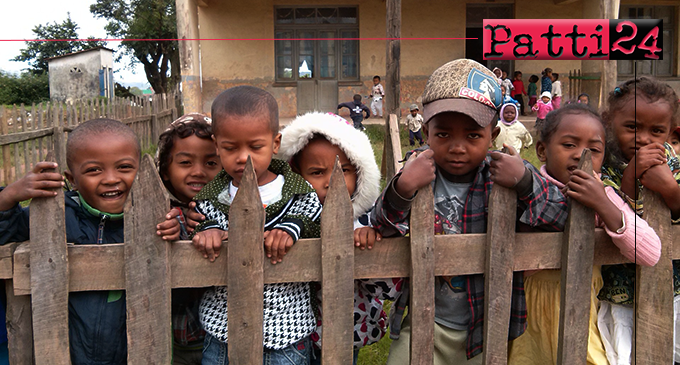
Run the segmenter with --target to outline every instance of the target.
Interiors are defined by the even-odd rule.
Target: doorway
[[[466,38],[477,38],[475,39],[467,39],[465,46],[465,57],[476,61],[482,64],[491,70],[496,67],[508,73],[508,75],[512,75],[514,71],[514,61],[508,60],[483,60],[483,19],[514,19],[514,11],[513,4],[466,4]]]
[[[297,114],[303,114],[311,111],[332,112],[337,112],[338,98],[337,56],[336,30],[313,30],[305,29],[296,31],[298,47],[297,72],[298,76],[297,87]]]

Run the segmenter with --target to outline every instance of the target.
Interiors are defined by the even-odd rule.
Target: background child
[[[561,81],[558,80],[559,76],[559,74],[557,73],[553,73],[552,76],[552,92],[551,90],[552,97],[553,109],[559,109],[561,104],[562,93],[561,86]]]
[[[680,127],[676,127],[671,133],[668,138],[667,143],[671,145],[673,149],[676,156],[680,154]]]
[[[605,154],[606,135],[603,121],[595,111],[582,104],[571,104],[548,114],[540,134],[540,139],[536,147],[538,159],[544,163],[540,170],[544,177],[564,191],[569,198],[574,199],[596,212],[596,226],[604,229],[625,257],[641,265],[652,266],[657,262],[660,256],[661,245],[658,237],[645,221],[638,217],[613,188],[604,186],[597,176],[592,176],[585,171],[576,170],[583,150],[587,148],[592,152],[593,170],[600,171]],[[525,285],[527,301],[527,332],[513,343],[509,364],[556,364],[557,358],[561,285],[561,270],[543,270],[526,279]],[[597,323],[598,294],[603,284],[600,266],[593,266],[587,364],[608,364]]]
[[[513,188],[518,192],[519,220],[531,226],[543,226],[549,229],[562,229],[566,219],[566,204],[562,195],[554,185],[549,185],[529,163],[522,160],[511,146],[509,154],[488,151],[499,131],[495,126],[502,96],[493,74],[481,64],[471,60],[460,59],[448,63],[435,70],[427,82],[423,96],[424,128],[430,149],[410,158],[403,170],[391,180],[376,203],[371,219],[375,227],[385,236],[406,235],[409,231],[408,219],[412,200],[418,189],[433,184],[435,217],[435,232],[440,234],[479,233],[486,231],[487,223],[485,214],[488,195],[493,184]],[[484,275],[437,277],[435,281],[435,364],[481,364],[483,347]],[[387,364],[405,364],[409,363],[410,317],[406,316],[400,335],[398,329],[401,316],[397,310],[391,323],[393,341]],[[523,274],[515,273],[513,283],[512,314],[509,325],[509,338],[513,339],[525,332],[525,311]],[[402,295],[392,306],[402,310],[409,296]],[[458,93],[462,87],[468,88],[469,98]],[[490,84],[493,89],[481,89]]]
[[[537,75],[532,75],[529,79],[528,93],[529,99],[528,105],[529,107],[533,107],[536,103],[537,99],[537,86],[536,82],[539,80]]]
[[[384,98],[385,94],[383,86],[380,84],[381,78],[377,75],[373,77],[373,86],[371,92],[372,101],[371,106],[371,110],[374,117],[376,116],[383,117],[383,104],[382,99]]]
[[[363,119],[369,118],[370,114],[370,110],[362,102],[362,96],[356,93],[353,97],[353,102],[348,102],[339,104],[337,108],[338,109],[345,107],[350,110],[350,118],[352,119],[355,129],[366,130],[362,123]],[[364,117],[364,111],[367,116]]]
[[[513,81],[508,78],[508,75],[506,71],[502,71],[502,83],[501,85],[505,87],[505,90],[504,95],[510,97],[514,89],[514,87],[512,82]]]
[[[553,110],[553,105],[551,102],[551,93],[546,91],[541,94],[541,100],[536,103],[531,109],[537,112],[537,118],[535,124],[534,130],[539,132],[542,128],[542,125],[546,118],[547,114]]]
[[[197,223],[204,218],[192,216],[197,213],[189,205],[194,196],[222,170],[212,137],[211,119],[202,114],[194,113],[182,116],[176,120],[160,135],[155,161],[160,176],[171,195],[171,204],[173,208],[169,213],[166,222],[157,225],[158,233],[166,240],[189,239],[189,235]],[[203,289],[173,289],[172,294],[173,349],[173,364],[201,364],[203,344],[205,333],[200,325],[198,309]],[[190,216],[194,219],[185,219]]]
[[[586,93],[581,93],[578,97],[578,103],[585,104],[585,105],[589,105],[589,95]]]
[[[410,113],[407,117],[407,122],[409,130],[409,140],[410,146],[415,146],[415,139],[419,140],[419,144],[421,147],[424,143],[421,129],[423,120],[422,116],[418,112],[419,110],[417,104],[411,104],[410,109]]]
[[[331,175],[337,155],[343,169],[345,181],[352,201],[354,216],[354,240],[357,247],[363,249],[371,249],[375,241],[382,237],[370,226],[367,213],[380,193],[380,172],[375,160],[370,141],[366,135],[351,129],[342,118],[332,114],[310,113],[297,118],[282,131],[282,139],[279,157],[290,162],[293,170],[301,174],[316,190],[320,201],[324,202],[329,187]],[[376,280],[355,280],[354,313],[354,344],[355,364],[360,348],[378,341],[385,334],[386,316],[382,308],[382,299],[393,299],[401,285],[401,279],[392,279]],[[321,326],[317,326],[316,334],[312,336],[318,348],[321,348]],[[319,363],[321,356],[316,356],[314,363]],[[321,291],[317,296],[321,302]]]
[[[522,116],[526,115],[524,107],[524,102],[523,95],[528,95],[522,80],[522,71],[515,71],[513,77],[512,83],[513,87],[512,97],[517,100],[520,106]]]
[[[75,190],[65,192],[65,212],[66,238],[69,243],[82,244],[100,244],[124,242],[123,211],[126,200],[138,169],[141,151],[138,139],[132,130],[121,122],[109,119],[96,119],[82,123],[69,134],[66,149],[68,170],[64,173]],[[73,364],[127,364],[126,304],[125,291],[69,292],[69,339],[71,360]],[[24,177],[8,186],[0,192],[0,244],[29,240],[29,208],[21,208],[19,202],[34,198],[56,196],[55,190],[64,187],[63,178],[59,173],[47,171],[57,168],[57,163],[40,162]]]
[[[193,240],[194,246],[208,258],[212,260],[218,255],[223,240],[228,238],[229,221],[228,210],[240,184],[247,159],[251,157],[266,214],[264,250],[273,264],[279,262],[297,239],[318,236],[321,205],[311,186],[300,176],[292,172],[286,162],[272,159],[273,154],[278,153],[281,137],[279,132],[278,106],[273,96],[264,90],[249,86],[237,86],[220,93],[212,104],[213,136],[223,170],[193,198],[197,203],[196,209],[207,218],[197,226]],[[310,351],[309,336],[315,328],[315,320],[311,305],[309,283],[285,283],[281,284],[264,284],[264,315],[263,332],[264,362],[269,363],[285,362],[293,353],[294,364],[308,364]],[[228,334],[227,287],[216,287],[206,292],[200,306],[200,320],[207,334],[204,344],[203,364],[228,364],[227,348]]]
[[[542,94],[547,91],[548,92],[552,92],[552,70],[551,68],[547,68],[542,72],[541,85],[541,94]]]
[[[504,104],[501,109],[500,114],[500,132],[494,143],[494,149],[501,150],[504,144],[511,146],[517,151],[521,151],[523,148],[527,148],[532,145],[533,141],[531,135],[522,123],[517,118],[517,107],[513,104]]]
[[[520,107],[518,101],[511,97],[506,91],[507,90],[505,85],[502,85],[500,86],[503,97],[503,104],[512,104],[519,108]]]

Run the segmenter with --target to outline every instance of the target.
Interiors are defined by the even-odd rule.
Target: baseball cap
[[[428,80],[422,97],[424,122],[426,123],[436,115],[447,112],[457,112],[470,116],[480,127],[485,127],[496,121],[499,108],[502,104],[503,97],[496,76],[487,68],[474,60],[466,59],[459,59],[447,63],[434,71]]]
[[[415,110],[419,110],[418,106],[415,104],[411,104],[409,110],[411,111]]]

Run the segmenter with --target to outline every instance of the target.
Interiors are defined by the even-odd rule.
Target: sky
[[[32,30],[36,25],[56,22],[60,23],[67,18],[67,13],[71,14],[71,19],[79,26],[78,33],[79,37],[84,38],[91,36],[97,38],[107,38],[104,28],[107,22],[103,19],[97,19],[90,13],[89,8],[96,0],[28,0],[18,1],[2,0],[2,10],[5,15],[0,23],[0,70],[16,73],[29,67],[28,63],[9,61],[18,55],[21,49],[26,45],[24,41],[15,42],[3,41],[7,39],[30,39],[34,37]],[[115,81],[127,86],[143,83],[148,87],[141,63],[137,64],[132,70],[126,65],[130,62],[114,63],[114,77]],[[108,42],[106,47],[117,50],[119,42]]]

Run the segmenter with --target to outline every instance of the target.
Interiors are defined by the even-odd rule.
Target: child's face
[[[217,132],[213,136],[222,167],[233,179],[234,186],[239,186],[248,156],[250,155],[253,163],[259,187],[274,180],[277,176],[268,170],[273,154],[278,152],[281,140],[281,133],[274,135],[269,126],[269,118],[261,113],[256,115],[236,116],[226,116],[224,120],[220,121],[221,125]]]
[[[516,75],[515,74],[515,78],[516,80],[520,80],[522,79],[522,75],[521,73]]]
[[[330,180],[333,170],[336,156],[339,156],[339,161],[343,170],[345,182],[351,197],[356,189],[357,175],[357,169],[350,161],[344,152],[337,146],[324,139],[317,139],[310,142],[300,153],[298,159],[299,169],[298,173],[306,180],[310,183],[317,193],[320,201],[323,204],[329,188]]]
[[[410,112],[413,117],[414,117],[418,114],[418,110],[416,108],[415,110],[411,110]]]
[[[553,135],[547,143],[540,140],[537,144],[537,155],[540,161],[545,163],[547,172],[557,180],[564,184],[568,182],[572,173],[577,168],[583,150],[587,148],[592,152],[593,171],[600,171],[604,157],[605,145],[605,130],[603,125],[596,119],[591,116],[582,114],[568,114],[563,116]]]
[[[375,79],[374,77],[373,82],[374,85],[378,85],[380,83],[380,79],[376,78]]]
[[[676,155],[680,155],[680,137],[677,132],[674,132],[670,134],[670,135],[667,142],[672,146],[676,154]]]
[[[545,104],[546,102],[546,104],[550,102],[551,99],[547,97],[542,97],[541,99]]]
[[[506,89],[504,86],[501,86],[501,94],[504,95],[505,95]]]
[[[503,111],[503,118],[505,121],[510,122],[514,120],[516,116],[516,111],[514,107],[510,106],[506,106]]]
[[[578,98],[580,103],[588,105],[589,103],[588,97],[586,96],[582,96]]]
[[[500,70],[494,70],[493,72],[496,76],[496,77],[500,78],[502,74]]]
[[[75,156],[72,162],[73,171],[67,171],[65,175],[73,186],[90,206],[105,213],[115,214],[123,212],[125,203],[139,166],[139,151],[135,142],[128,137],[109,133],[109,134],[94,136],[97,137],[84,142],[77,148]],[[103,145],[101,140],[107,140]]]
[[[172,150],[170,152],[170,158],[171,160],[166,173],[162,175],[163,180],[169,181],[172,187],[174,196],[181,201],[187,203],[210,181],[218,174],[221,169],[220,161],[217,155],[213,140],[200,138],[194,135],[184,138],[175,137]]]
[[[662,144],[667,140],[671,130],[671,108],[666,102],[659,100],[653,103],[650,103],[640,96],[636,101],[632,99],[628,102],[624,103],[623,107],[612,113],[608,119],[613,133],[619,147],[626,161],[630,161],[635,155],[638,149],[652,143],[658,143]]]
[[[430,147],[434,153],[434,160],[438,167],[446,173],[463,181],[471,181],[479,166],[485,158],[488,150],[500,130],[491,126],[481,127],[469,116],[459,113],[448,112],[434,116],[424,127]]]
[[[507,74],[504,70],[502,73],[502,78],[505,79],[507,78]]]

